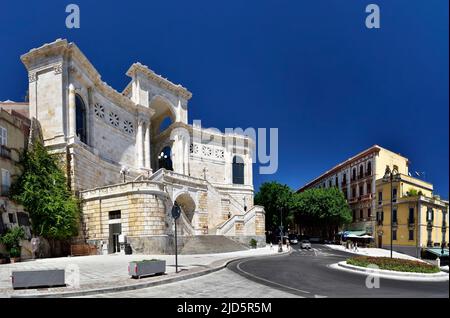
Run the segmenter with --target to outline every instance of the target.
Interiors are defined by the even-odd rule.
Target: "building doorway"
[[[121,223],[112,223],[114,224],[109,224],[109,253],[116,253],[120,252],[120,249],[119,236],[121,233]]]
[[[382,248],[382,237],[380,234],[378,237],[378,248]]]

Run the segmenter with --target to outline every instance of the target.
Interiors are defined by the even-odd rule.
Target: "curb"
[[[133,290],[157,286],[199,277],[205,275],[218,271],[226,267],[230,263],[237,260],[255,257],[260,257],[288,255],[292,253],[292,249],[288,251],[284,251],[280,253],[265,255],[260,255],[237,257],[222,261],[216,261],[217,263],[221,262],[220,264],[207,269],[193,272],[178,276],[173,276],[160,280],[128,285],[124,285],[115,287],[97,288],[80,291],[70,291],[58,293],[21,294],[11,295],[10,298],[52,298],[71,297],[86,296],[98,294],[109,293]]]
[[[375,276],[383,278],[400,280],[428,282],[438,282],[449,281],[449,277],[448,273],[443,272],[426,274],[428,273],[422,273],[402,272],[387,270],[368,268],[351,265],[346,263],[346,261],[341,261],[341,262],[330,265],[329,266],[335,269],[349,271],[358,274]]]

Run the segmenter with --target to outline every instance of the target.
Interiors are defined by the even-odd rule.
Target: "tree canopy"
[[[280,224],[280,209],[283,209],[283,223],[286,224],[286,222],[289,218],[289,209],[292,204],[293,196],[293,192],[289,186],[280,184],[280,183],[273,181],[263,183],[260,187],[259,192],[256,193],[255,198],[255,204],[264,206],[266,214],[266,229],[270,230],[274,228]]]
[[[339,227],[352,221],[351,211],[343,194],[338,188],[325,188],[311,189],[298,193],[291,190],[289,186],[281,184],[277,182],[266,182],[261,185],[259,191],[255,196],[255,204],[264,206],[266,213],[266,227],[268,230],[276,228],[280,223],[280,209],[283,208],[283,224],[290,222],[298,224],[309,233],[315,233],[320,232],[320,235],[329,237],[333,236]]]
[[[23,171],[11,188],[12,199],[22,204],[28,212],[30,216],[33,232],[38,235],[49,239],[58,240],[66,239],[71,237],[77,235],[79,216],[79,207],[78,202],[67,187],[67,180],[64,173],[59,167],[55,157],[49,154],[44,146],[40,142],[35,142],[31,151],[26,151],[21,155],[20,164],[23,169]]]

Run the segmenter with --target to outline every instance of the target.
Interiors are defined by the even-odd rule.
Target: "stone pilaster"
[[[151,169],[151,164],[150,144],[150,121],[146,124],[145,129],[144,145],[145,163],[145,168],[147,169]]]
[[[69,99],[68,103],[69,113],[69,136],[75,136],[76,134],[76,105],[75,88],[73,84],[69,84]]]
[[[136,145],[137,163],[137,167],[140,168],[144,167],[143,145],[143,121],[140,119],[138,119],[138,123],[136,139]]]

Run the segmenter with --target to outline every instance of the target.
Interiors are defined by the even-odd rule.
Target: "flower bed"
[[[347,264],[362,267],[367,267],[370,265],[375,265],[379,267],[379,269],[396,271],[403,272],[430,273],[437,273],[440,271],[438,267],[433,265],[422,262],[410,260],[394,258],[384,257],[357,256],[347,259]]]

